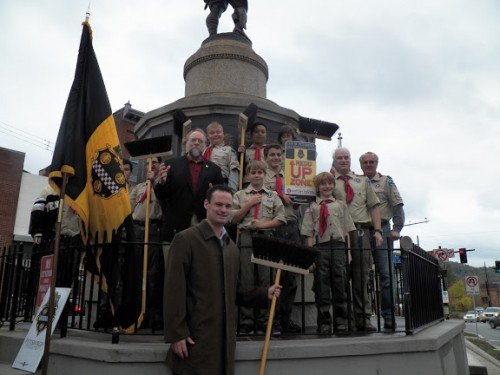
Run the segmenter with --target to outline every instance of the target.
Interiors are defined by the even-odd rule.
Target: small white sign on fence
[[[14,368],[30,372],[35,373],[44,353],[47,323],[49,318],[48,315],[49,306],[48,305],[50,290],[48,290],[43,299],[43,301],[34,318],[33,322],[12,366]],[[53,333],[70,293],[71,288],[56,288],[55,292],[54,315],[51,328]]]

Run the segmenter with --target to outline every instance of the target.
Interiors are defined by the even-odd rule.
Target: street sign
[[[449,298],[448,291],[442,291],[442,296],[443,302],[444,304],[448,304],[449,302]]]
[[[448,249],[434,249],[432,255],[435,257],[444,262],[448,261]]]
[[[469,295],[479,295],[479,284],[478,277],[476,276],[465,276],[465,284],[466,294]]]
[[[448,258],[453,258],[455,257],[455,253],[454,249],[447,249],[448,253]]]

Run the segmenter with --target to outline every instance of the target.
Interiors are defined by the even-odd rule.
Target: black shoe
[[[290,319],[291,320],[281,322],[281,328],[284,333],[300,333],[302,332],[302,328],[292,320]]]
[[[271,331],[271,336],[280,336],[281,334],[281,328],[279,324],[280,323],[274,322],[273,323]],[[265,334],[267,331],[267,325],[263,324],[259,324],[257,328],[257,330],[256,334],[259,335],[265,335]]]
[[[396,327],[396,323],[393,324],[393,322],[391,318],[387,318],[389,319],[384,319],[384,329],[394,330]]]
[[[359,325],[356,325],[357,330],[359,331],[370,332],[374,332],[377,330],[376,327],[373,326],[370,321],[366,321],[364,327],[363,324]]]
[[[317,329],[317,333],[322,334],[331,334],[331,328],[330,324],[320,324]]]
[[[340,334],[347,333],[348,331],[348,326],[344,324],[339,324],[335,326],[335,332]]]
[[[253,328],[252,326],[246,325],[241,325],[239,329],[239,334],[242,335],[250,335],[254,333]]]

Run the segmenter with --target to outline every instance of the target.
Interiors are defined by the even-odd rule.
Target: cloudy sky
[[[500,183],[495,167],[500,141],[500,4],[497,0],[367,1],[311,0],[307,2],[294,0],[250,1],[247,32],[257,53],[267,61],[270,74],[267,89],[267,98],[304,116],[339,123],[344,145],[352,151],[354,171],[360,171],[357,159],[364,151],[375,151],[380,157],[379,170],[395,179],[404,199],[407,223],[429,222],[406,227],[403,232],[425,249],[465,247],[476,251],[468,253],[469,264],[493,266],[495,259],[500,259],[500,195],[495,193]],[[54,144],[74,73],[83,19],[89,4],[89,0],[7,0],[0,2],[0,146],[25,152],[25,169],[33,174],[50,163]],[[134,108],[146,112],[177,100],[184,95],[183,67],[185,60],[197,50],[206,35],[204,3],[200,0],[169,1],[163,0],[93,0],[91,6],[94,46],[114,112],[129,100]],[[338,145],[336,141],[319,143],[318,171],[329,170],[332,151]],[[232,31],[230,8],[222,17],[219,32]]]

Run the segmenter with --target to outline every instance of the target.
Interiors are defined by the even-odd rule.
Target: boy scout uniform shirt
[[[235,150],[231,147],[227,145],[217,145],[215,146],[211,145],[212,149],[210,159],[215,164],[220,167],[223,179],[228,179],[231,170],[235,169],[239,170],[239,162]]]
[[[255,155],[256,147],[253,143],[252,145],[245,149],[245,162],[247,166],[250,161],[255,160]],[[260,149],[261,155],[261,159],[259,159],[265,163],[265,159],[264,152],[265,145],[263,145]],[[245,171],[245,173],[243,181],[245,183],[250,183]]]
[[[377,195],[380,201],[380,209],[381,219],[388,221],[393,217],[393,213],[392,208],[400,204],[403,204],[403,201],[396,185],[393,180],[390,176],[385,176],[379,173],[375,173],[377,174],[371,179],[371,185],[373,189]]]
[[[260,204],[257,219],[261,221],[268,221],[276,219],[286,224],[284,205],[282,203],[277,193],[262,186],[262,200]],[[233,204],[232,217],[252,196],[254,191],[256,191],[250,184],[248,187],[235,193],[233,200]],[[254,206],[249,209],[246,215],[238,225],[238,229],[244,230],[247,229],[252,229],[251,224],[254,219]]]
[[[371,224],[371,216],[368,209],[380,204],[380,202],[376,194],[371,186],[370,181],[366,176],[360,176],[351,171],[346,175],[350,177],[349,182],[354,192],[354,196],[351,202],[347,204],[351,217],[355,224]],[[340,179],[341,175],[336,172],[334,174],[336,183],[335,187],[334,196],[338,199],[347,202],[344,181]]]
[[[315,201],[310,203],[310,204],[305,211],[301,228],[301,235],[313,238],[313,244],[334,241],[345,242],[344,235],[356,229],[345,202],[336,199],[332,197],[324,199],[317,197]],[[319,236],[319,223],[321,207],[321,203],[328,199],[333,201],[327,204],[328,210],[328,219],[326,227],[322,237]]]
[[[140,202],[141,198],[147,189],[147,182],[142,182],[144,183],[137,184],[131,191],[129,196],[132,209],[132,219],[141,223],[145,223],[146,219],[146,200]],[[161,220],[162,216],[162,211],[161,206],[155,195],[153,187],[153,182],[151,182],[150,199],[149,212],[149,216],[150,220]]]
[[[268,189],[272,191],[276,191],[276,177],[277,175],[281,176],[283,185],[284,186],[285,181],[283,169],[278,173],[277,173],[270,169],[266,169],[266,174],[264,180],[264,186]],[[285,208],[285,217],[287,220],[290,219],[297,220],[297,214],[295,209],[294,211],[293,205],[286,205],[282,202]]]

